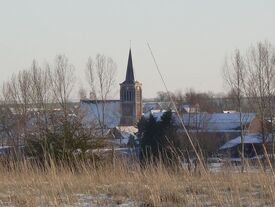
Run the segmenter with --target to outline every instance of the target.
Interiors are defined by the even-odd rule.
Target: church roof
[[[83,118],[83,122],[84,126],[95,127],[100,127],[100,122],[102,123],[104,118],[104,124],[108,129],[113,128],[118,126],[120,122],[121,115],[120,101],[118,100],[109,100],[103,101],[106,103],[102,103],[104,102],[99,100],[98,101],[92,100],[81,100],[80,104],[80,108],[83,112],[84,117]],[[104,106],[104,111],[103,109]]]
[[[128,60],[127,69],[125,81],[122,83],[133,83],[135,82],[134,75],[133,65],[132,60],[131,50],[130,48],[129,53]]]

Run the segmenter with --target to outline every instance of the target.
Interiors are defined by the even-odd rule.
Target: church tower
[[[135,80],[132,60],[131,49],[129,51],[128,62],[125,81],[121,83],[120,84],[120,95],[121,109],[122,117],[121,115],[120,125],[125,126],[132,126],[134,125],[138,122],[142,115],[142,87],[141,89],[142,84]]]

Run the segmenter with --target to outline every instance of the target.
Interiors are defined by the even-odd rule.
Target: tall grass
[[[242,173],[232,165],[218,172],[211,172],[203,173],[203,170],[194,172],[190,172],[183,167],[175,169],[171,169],[164,166],[161,162],[156,164],[148,164],[142,168],[137,162],[129,163],[129,161],[120,159],[113,162],[101,164],[96,166],[81,162],[73,167],[66,165],[57,165],[53,163],[42,168],[28,161],[14,162],[7,163],[0,168],[0,206],[84,206],[85,201],[88,206],[112,206],[127,202],[132,204],[132,206],[273,206],[275,203],[275,186],[273,174],[267,170],[256,169],[247,163],[247,171]]]

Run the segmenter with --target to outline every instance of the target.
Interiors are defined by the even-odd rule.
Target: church
[[[120,100],[95,100],[85,99],[80,101],[80,107],[84,112],[84,122],[87,127],[93,126],[99,128],[109,129],[120,126],[135,126],[141,117],[143,112],[142,105],[142,84],[135,80],[131,48],[129,51],[128,60],[125,79],[120,85]]]

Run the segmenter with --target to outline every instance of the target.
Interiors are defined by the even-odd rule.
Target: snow
[[[160,104],[157,102],[145,102],[147,103],[143,103],[143,111],[146,112],[153,110],[157,110],[161,108]]]
[[[92,153],[96,153],[102,155],[110,153],[111,153],[113,150],[115,154],[118,155],[126,157],[131,157],[140,155],[139,154],[139,149],[137,148],[114,148],[112,149],[108,148],[105,148],[101,149],[96,149],[92,150]]]
[[[239,131],[240,126],[240,122],[239,120],[240,114],[238,113],[210,113],[202,112],[200,113],[187,113],[183,114],[183,121],[185,125],[186,126],[192,129],[193,128],[197,128],[205,131],[212,132],[222,132]],[[163,114],[167,110],[151,110],[150,112],[144,113],[144,118],[149,118],[150,114],[152,114],[157,121],[160,121]],[[244,126],[248,126],[256,116],[256,113],[242,113],[242,121]],[[179,120],[178,119],[173,111],[173,114],[175,118],[175,120]]]
[[[166,111],[167,110],[152,110],[148,112],[143,114],[145,118],[147,118],[148,119],[151,113],[153,116],[156,120],[156,121],[160,121],[162,116]]]
[[[195,127],[197,127],[206,131],[210,131],[221,132],[231,130],[238,130],[240,126],[240,114],[238,113],[211,113],[213,114],[207,113],[195,113],[191,114],[184,114],[183,117],[184,122],[186,126]],[[242,113],[242,121],[245,126],[249,125],[255,117],[257,115],[254,113]]]
[[[237,111],[233,110],[224,110],[223,113],[237,113]]]
[[[243,140],[244,144],[259,144],[263,142],[262,134],[258,133],[250,133],[252,134],[245,135]],[[222,146],[219,149],[221,150],[231,148],[236,146],[240,144],[241,144],[241,138],[240,136],[238,137],[233,139],[227,142]],[[268,136],[267,138],[267,142],[271,141],[271,136]]]
[[[75,194],[75,195],[77,202],[73,204],[75,205],[73,206],[86,207],[94,207],[103,206],[122,207],[130,207],[139,206],[138,203],[128,199],[125,199],[121,204],[117,204],[114,197],[112,195],[108,194],[101,193],[101,194],[94,195],[86,194]]]
[[[116,127],[119,131],[124,132],[130,134],[134,134],[138,132],[138,129],[136,127],[132,126],[118,126]]]
[[[103,115],[102,110],[104,105],[102,101],[84,100],[82,100],[80,104],[80,108],[83,110],[84,114],[84,124],[88,127],[94,125],[99,125],[99,121],[103,121]],[[121,116],[120,100],[107,100],[109,101],[105,101],[105,108],[104,117],[105,121],[104,121],[107,128],[113,128],[119,125]]]
[[[197,128],[206,131],[218,132],[235,131],[239,131],[240,123],[239,119],[240,115],[238,112],[234,113],[211,113],[201,112],[199,113],[187,113],[183,114],[182,118],[186,126],[190,128]],[[99,121],[102,121],[103,117],[102,111],[103,105],[103,101],[82,100],[80,104],[81,109],[84,111],[84,123],[86,126],[99,125]],[[119,100],[109,100],[105,102],[105,110],[104,114],[105,122],[106,127],[110,129],[118,126],[120,122],[121,114],[121,106]],[[166,110],[153,109],[143,114],[145,118],[149,118],[150,114],[151,114],[155,117],[157,121],[160,121],[163,114]],[[256,116],[256,113],[242,113],[242,121],[244,126],[248,126]],[[153,106],[152,107],[158,103],[150,102],[147,103],[148,107]],[[177,121],[178,120],[175,113],[173,113]]]
[[[3,150],[13,148],[12,146],[0,146],[0,151]]]
[[[137,134],[138,130],[136,127],[132,126],[118,126],[110,130],[110,134],[114,139],[113,138],[110,142],[114,144],[121,145],[121,144],[124,145],[128,144],[130,138],[133,137],[136,141],[137,139],[136,132]]]
[[[198,112],[199,108],[198,106],[196,107],[191,106],[187,104],[183,104],[182,106],[182,110],[183,109],[188,113],[193,113]]]

